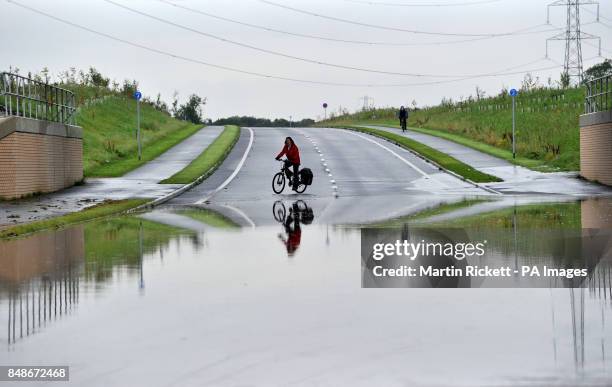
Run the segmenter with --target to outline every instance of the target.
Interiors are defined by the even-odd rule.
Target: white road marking
[[[350,131],[346,131],[346,133],[357,136],[374,144],[387,151],[406,164],[422,175],[424,178],[428,179],[432,178],[429,175],[409,161],[391,149],[383,145],[378,142],[364,136],[360,134]]]
[[[257,227],[256,226],[254,222],[248,216],[248,215],[241,210],[235,207],[228,205],[223,205],[223,207],[227,208],[235,212],[248,222],[247,223],[253,228]]]
[[[319,148],[317,142],[314,138],[309,138],[309,139],[317,153],[319,154],[321,161],[322,167],[324,168],[325,174],[326,172],[331,179],[332,175],[328,165],[327,166],[326,160],[322,157],[324,156],[322,152]],[[330,182],[332,185],[333,196],[338,199],[338,191],[337,193],[338,188],[335,184],[335,181],[331,180]],[[305,135],[302,131],[301,134]]]
[[[238,165],[231,175],[218,187],[212,192],[201,200],[195,202],[195,204],[202,204],[207,201],[216,194],[228,185],[235,177],[239,172],[244,164],[249,153],[251,149],[254,139],[254,131],[250,128],[246,128],[249,130],[250,134],[249,142],[247,148],[240,161]]]

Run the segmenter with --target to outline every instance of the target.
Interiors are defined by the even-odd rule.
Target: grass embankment
[[[368,225],[368,227],[381,228],[393,228],[400,227],[406,224],[423,221],[434,216],[446,214],[458,210],[467,208],[482,203],[489,201],[485,199],[469,199],[463,201],[447,203],[445,202],[433,207],[430,207],[416,213]]]
[[[91,220],[121,213],[145,203],[149,200],[146,199],[127,199],[129,200],[107,201],[85,209],[81,211],[47,219],[14,226],[0,230],[0,239],[20,236],[31,233],[47,229],[55,229],[78,223],[85,222]]]
[[[83,127],[84,165],[84,175],[90,177],[119,177],[132,170],[157,157],[173,146],[179,143],[199,130],[203,126],[176,119],[146,103],[141,103],[141,121],[142,159],[138,161],[137,152],[136,125],[136,103],[133,99],[117,95],[109,95],[85,104],[79,108],[77,115],[77,124]]]
[[[238,140],[240,133],[240,128],[233,125],[227,125],[218,137],[194,160],[185,168],[169,178],[162,181],[161,183],[170,184],[188,184],[201,177],[207,177],[216,169],[227,156]]]
[[[217,212],[207,209],[188,209],[177,212],[182,215],[215,228],[224,229],[235,229],[240,228],[240,225],[236,223],[232,220]]]
[[[403,147],[413,151],[430,160],[442,167],[476,183],[497,182],[502,180],[494,176],[481,172],[466,164],[444,153],[418,142],[398,134],[393,133],[385,130],[376,129],[357,126],[344,126],[350,129],[374,135],[391,141]]]
[[[584,99],[584,89],[580,87],[565,89],[540,89],[520,92],[516,99],[517,105],[516,135],[517,159],[513,161],[511,152],[512,136],[512,101],[505,91],[494,97],[458,102],[448,100],[438,106],[410,111],[408,126],[427,134],[435,135],[529,168],[544,171],[571,171],[579,169],[579,115],[583,113]],[[316,126],[373,124],[398,127],[397,108],[384,108],[343,115],[318,123]]]
[[[562,228],[577,229],[581,228],[581,202],[570,202],[568,203],[555,203],[533,204],[507,208],[450,220],[430,223],[431,226],[438,227],[452,227],[489,230],[490,229],[512,229],[515,224],[523,228],[530,228],[553,229]]]

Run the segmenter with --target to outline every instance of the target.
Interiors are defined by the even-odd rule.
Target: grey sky
[[[159,91],[168,102],[176,89],[183,98],[192,92],[208,97],[205,115],[213,119],[234,114],[270,117],[316,118],[322,114],[321,103],[328,102],[331,112],[341,106],[353,110],[364,103],[358,98],[369,95],[376,106],[408,104],[414,99],[421,105],[438,103],[443,96],[457,98],[473,94],[476,84],[493,95],[503,86],[520,86],[522,74],[467,80],[437,85],[394,87],[346,87],[304,84],[263,78],[211,68],[138,49],[89,33],[30,12],[0,0],[2,51],[0,69],[16,66],[23,72],[37,71],[46,65],[54,74],[70,67],[85,68],[93,66],[112,79],[138,79],[144,94],[154,96]],[[563,42],[553,42],[548,53],[556,62],[544,60],[546,39],[556,32],[504,37],[449,45],[411,46],[406,47],[370,46],[307,39],[245,27],[185,11],[154,0],[113,0],[120,3],[191,28],[243,43],[287,54],[331,63],[394,72],[452,75],[492,73],[530,62],[536,62],[513,71],[554,66],[563,62]],[[443,80],[439,78],[422,78],[368,73],[327,67],[284,58],[218,41],[135,14],[100,0],[16,0],[26,5],[99,31],[151,47],[210,63],[280,76],[326,82],[362,84],[409,84]],[[398,7],[366,4],[348,0],[273,0],[277,2],[331,16],[397,28],[456,33],[502,33],[540,25],[536,30],[545,30],[547,0],[502,0],[492,3],[458,7]],[[296,33],[327,36],[336,39],[419,43],[467,39],[450,37],[419,35],[361,27],[292,12],[254,0],[173,0],[178,3],[216,15]],[[607,25],[590,24],[596,17],[586,11],[582,13],[583,31],[602,36],[603,56],[612,57],[612,2],[602,0],[600,10]],[[583,44],[585,67],[598,61],[596,48]],[[551,12],[551,23],[563,27],[565,9],[557,6]],[[533,73],[544,82],[550,76],[557,81],[561,68]],[[417,0],[392,0],[385,3],[417,3]],[[595,7],[585,5],[585,9],[595,12]],[[448,0],[444,3],[462,2],[464,0]]]

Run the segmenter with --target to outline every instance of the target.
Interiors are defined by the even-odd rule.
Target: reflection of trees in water
[[[139,286],[144,289],[144,280],[142,268],[143,256],[159,251],[161,257],[172,240],[184,234],[183,230],[132,217],[123,217],[99,221],[55,231],[37,233],[25,238],[0,242],[0,298],[2,309],[7,311],[7,325],[8,344],[13,343],[44,328],[47,324],[71,313],[78,303],[80,286],[89,282],[97,283],[111,278],[116,267],[127,268],[131,274],[140,276]]]
[[[580,375],[584,370],[586,364],[592,364],[597,360],[606,365],[607,349],[607,338],[606,317],[612,309],[612,267],[605,261],[590,272],[588,280],[579,287],[559,290],[568,293],[562,300],[566,300],[569,295],[569,310],[571,322],[571,350],[576,372]],[[551,291],[551,315],[553,338],[553,350],[555,361],[563,347],[558,345],[558,341],[563,339],[563,336],[567,336],[567,331],[561,330],[562,334],[558,336],[557,319],[562,318],[567,309],[567,305],[564,301],[561,307],[555,304]],[[587,313],[596,318],[585,319]],[[589,356],[596,356],[600,359],[586,358]],[[595,302],[588,302],[587,295],[590,299]],[[584,336],[588,332],[587,340]]]
[[[589,291],[589,295],[593,298],[603,300],[605,304],[612,308],[612,268],[608,262],[604,261],[591,272],[587,282],[587,287]]]
[[[32,280],[22,285],[8,291],[7,300],[8,317],[7,336],[9,344],[40,331],[49,324],[71,313],[77,306],[79,299],[79,284],[80,270],[69,268],[56,274]]]
[[[163,257],[163,250],[169,246],[170,242],[187,233],[191,238],[191,243],[195,245],[201,244],[200,240],[184,230],[158,223],[134,217],[119,217],[88,224],[85,227],[85,279],[98,282],[105,281],[112,277],[114,269],[118,267],[126,269],[133,274],[138,274],[141,264],[141,255],[159,252]]]

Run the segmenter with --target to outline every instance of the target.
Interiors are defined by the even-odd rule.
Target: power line
[[[355,25],[377,29],[416,34],[443,36],[475,37],[497,37],[515,35],[513,32],[484,34],[482,33],[478,34],[474,33],[473,34],[465,33],[452,33],[416,30],[406,29],[373,24],[335,17],[333,16],[325,15],[293,7],[268,0],[257,0],[266,4],[284,9],[299,13],[334,21]]]
[[[217,15],[166,0],[157,0],[160,2],[183,10],[219,20],[261,30],[297,37],[331,42],[352,44],[374,46],[430,46],[447,45],[491,39],[493,37],[482,37],[467,39],[431,42],[408,43],[377,41],[369,41],[333,38],[319,35],[304,34],[282,30],[270,27],[241,21]],[[555,31],[554,29],[550,29],[538,31],[527,31],[548,25],[546,24],[541,24],[513,31],[512,35],[520,35],[537,34]]]
[[[612,29],[612,25],[610,25],[601,21],[600,19],[603,19],[612,21],[604,16],[599,14],[599,12],[595,12],[585,8],[584,10],[589,13],[596,16],[596,23],[600,24],[608,28]]]
[[[408,3],[386,2],[377,2],[365,0],[346,0],[344,1],[355,3],[370,5],[383,6],[406,7],[455,7],[477,5],[481,5],[499,2],[503,0],[485,0],[465,2],[449,3]]]
[[[265,78],[308,84],[331,86],[354,87],[408,87],[432,85],[451,83],[466,80],[507,75],[514,75],[529,72],[533,72],[549,70],[558,68],[563,66],[556,66],[525,70],[518,72],[505,72],[482,74],[469,77],[447,80],[432,81],[419,83],[399,84],[344,83],[310,80],[288,77],[263,73],[220,65],[197,59],[192,58],[169,52],[134,42],[105,33],[70,21],[53,15],[18,2],[14,0],[4,0],[7,2],[18,7],[67,25],[129,46],[134,47],[161,55],[209,67],[237,73]],[[517,68],[522,66],[514,66]]]
[[[342,69],[389,75],[416,77],[447,77],[451,78],[455,76],[439,76],[428,74],[407,73],[373,69],[359,67],[339,64],[306,58],[280,52],[232,40],[179,24],[124,5],[111,0],[102,0],[108,3],[115,6],[129,11],[155,20],[199,35],[214,39],[230,44],[277,56],[308,63]]]
[[[343,69],[388,75],[393,75],[414,77],[445,78],[457,78],[472,77],[474,74],[464,75],[432,74],[410,73],[395,72],[382,70],[371,69],[360,67],[337,64],[314,59],[301,57],[250,45],[221,37],[199,30],[176,23],[135,9],[118,3],[112,0],[103,0],[110,4],[140,15],[184,30],[227,43],[265,53],[308,63],[325,66]]]
[[[604,49],[606,48],[601,47],[601,45],[596,45],[591,43],[587,41],[582,42],[592,47],[597,48],[601,51],[608,52],[606,53],[612,54],[612,50]],[[597,56],[600,57],[601,57],[601,55]]]

